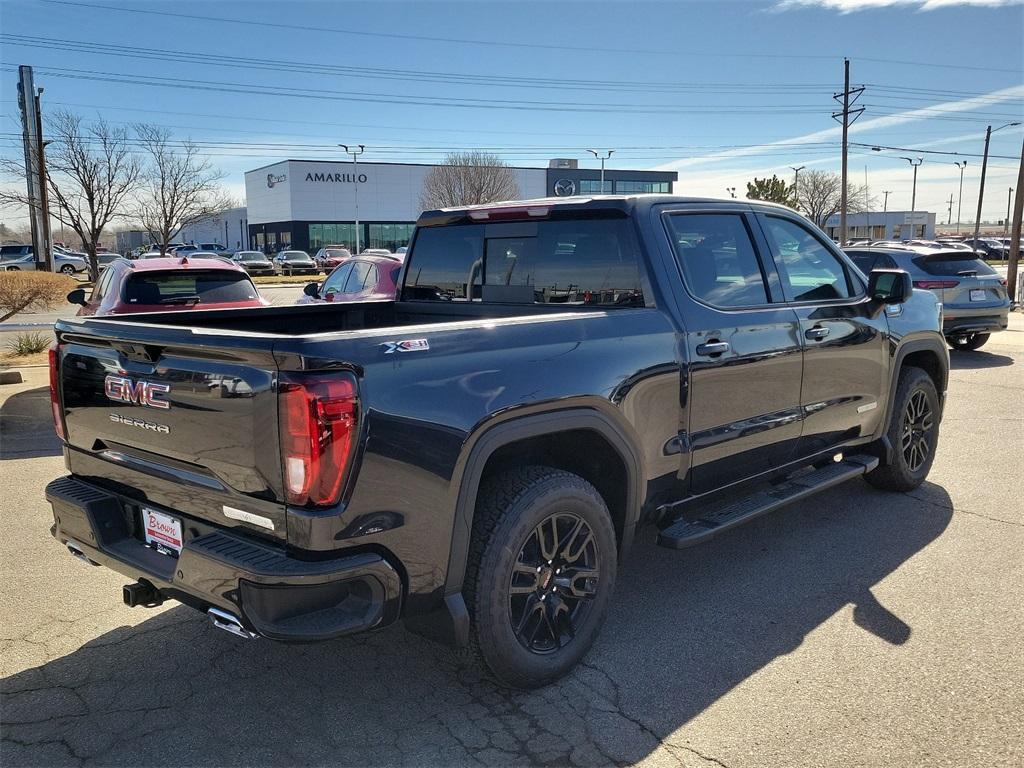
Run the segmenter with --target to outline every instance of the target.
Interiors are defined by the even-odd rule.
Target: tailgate
[[[198,333],[189,329],[147,328],[123,323],[85,324],[72,330],[58,328],[61,389],[72,473],[109,485],[160,510],[181,513],[224,526],[240,526],[282,539],[286,537],[275,381],[276,371],[270,339],[254,336]]]

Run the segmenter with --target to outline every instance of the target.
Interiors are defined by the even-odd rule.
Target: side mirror
[[[66,298],[69,303],[84,306],[87,305],[85,289],[75,289],[67,294]]]
[[[303,292],[306,296],[313,298],[319,298],[319,287],[318,283],[314,282],[308,284],[304,287]]]
[[[884,304],[903,304],[910,298],[913,288],[909,273],[903,270],[893,269],[875,269],[870,272],[868,284],[868,292],[871,299]]]

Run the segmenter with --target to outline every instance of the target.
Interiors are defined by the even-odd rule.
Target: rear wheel
[[[60,271],[64,274],[69,276],[75,274],[75,268],[71,265],[68,264],[61,267]]]
[[[509,686],[528,689],[545,685],[568,673],[589,650],[605,619],[617,567],[616,539],[611,517],[601,496],[592,485],[576,475],[556,469],[536,466],[518,468],[491,478],[482,485],[474,520],[465,591],[473,623],[472,633],[475,650],[496,678]]]
[[[990,338],[990,333],[971,333],[958,336],[948,336],[947,341],[951,348],[958,351],[974,351],[982,347]]]
[[[917,488],[926,478],[933,462],[939,434],[939,400],[934,383],[928,374],[919,368],[909,366],[901,369],[887,433],[892,449],[892,455],[890,461],[882,461],[876,469],[866,474],[865,479],[875,487],[885,490],[904,492]]]

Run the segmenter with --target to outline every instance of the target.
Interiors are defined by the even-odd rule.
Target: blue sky
[[[968,161],[963,198],[964,220],[974,215],[985,125],[1024,120],[1024,60],[1020,49],[1024,4],[994,0],[774,0],[768,2],[542,3],[135,2],[4,2],[0,3],[0,116],[0,152],[17,152],[11,136],[18,131],[14,66],[31,63],[44,90],[44,110],[60,106],[115,122],[147,121],[168,126],[179,137],[199,141],[239,196],[243,171],[286,157],[340,159],[335,143],[365,143],[364,160],[432,162],[454,148],[487,147],[515,165],[544,165],[549,157],[577,157],[586,164],[586,147],[615,148],[611,167],[677,169],[679,193],[723,196],[756,175],[791,175],[790,166],[838,170],[839,154],[831,95],[842,87],[842,56],[851,57],[853,84],[866,86],[863,115],[853,131],[850,164],[853,179],[862,183],[866,166],[871,193],[890,190],[889,209],[910,208],[911,172],[900,151],[871,152],[871,144],[958,153]],[[984,218],[1003,218],[1009,186],[1015,185],[1023,129],[1006,127],[993,136]],[[918,179],[918,208],[944,213],[960,178],[952,155],[926,154]]]

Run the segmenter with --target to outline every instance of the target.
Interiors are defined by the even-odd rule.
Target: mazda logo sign
[[[557,196],[571,196],[576,194],[576,184],[573,180],[567,179],[560,179],[554,183],[554,194]]]

